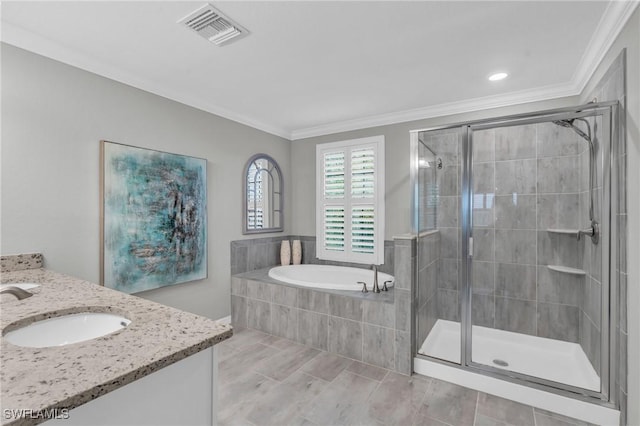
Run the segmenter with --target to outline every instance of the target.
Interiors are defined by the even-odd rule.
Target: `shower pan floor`
[[[478,326],[473,326],[472,335],[472,358],[473,362],[520,373],[595,391],[600,391],[600,379],[579,344]],[[435,324],[420,348],[418,353],[460,364],[460,323],[439,319]],[[504,363],[509,365],[499,365]]]

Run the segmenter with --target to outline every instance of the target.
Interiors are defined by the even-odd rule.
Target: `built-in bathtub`
[[[374,271],[367,269],[329,265],[302,264],[298,265],[279,266],[271,268],[268,273],[270,278],[290,284],[319,289],[330,290],[359,291],[363,290],[363,283],[365,283],[368,291],[373,291]],[[393,287],[394,281],[394,277],[386,273],[378,272],[378,280],[379,286],[381,289],[386,281],[388,288]]]
[[[231,278],[231,322],[234,327],[254,329],[368,364],[393,370],[407,375],[411,373],[410,312],[410,296],[400,288],[401,284],[389,287],[389,291],[377,293],[371,291],[374,274],[372,270],[324,265],[296,265],[283,268],[274,267],[234,274]],[[378,278],[380,289],[386,281],[395,281],[393,276],[379,272]],[[356,281],[366,281],[369,292],[361,293],[362,285]],[[319,287],[318,283],[330,283],[333,288]],[[278,272],[288,274],[278,276]]]

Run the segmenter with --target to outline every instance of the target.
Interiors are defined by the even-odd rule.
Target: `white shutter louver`
[[[351,231],[352,235],[351,242],[353,252],[360,253],[373,254],[375,247],[375,224],[374,205],[367,205],[365,206],[355,206],[352,208],[351,223]]]
[[[375,153],[373,148],[366,149],[353,150],[351,154],[351,193],[353,198],[370,198],[374,196],[375,180]]]
[[[325,198],[343,198],[345,193],[345,155],[343,151],[327,153],[324,156],[324,194]]]
[[[340,206],[327,206],[324,211],[324,220],[325,226],[324,230],[325,238],[325,243],[324,245],[326,250],[335,251],[344,251],[345,235],[345,216],[344,207]]]

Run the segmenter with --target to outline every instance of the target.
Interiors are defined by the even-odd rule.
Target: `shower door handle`
[[[473,257],[474,248],[473,243],[473,237],[470,237],[468,240],[468,255],[469,257]]]

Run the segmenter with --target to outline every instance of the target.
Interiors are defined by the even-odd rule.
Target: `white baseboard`
[[[231,316],[229,315],[230,316],[223,317],[216,320],[214,321],[217,323],[223,324],[226,325],[230,325],[231,323]]]

